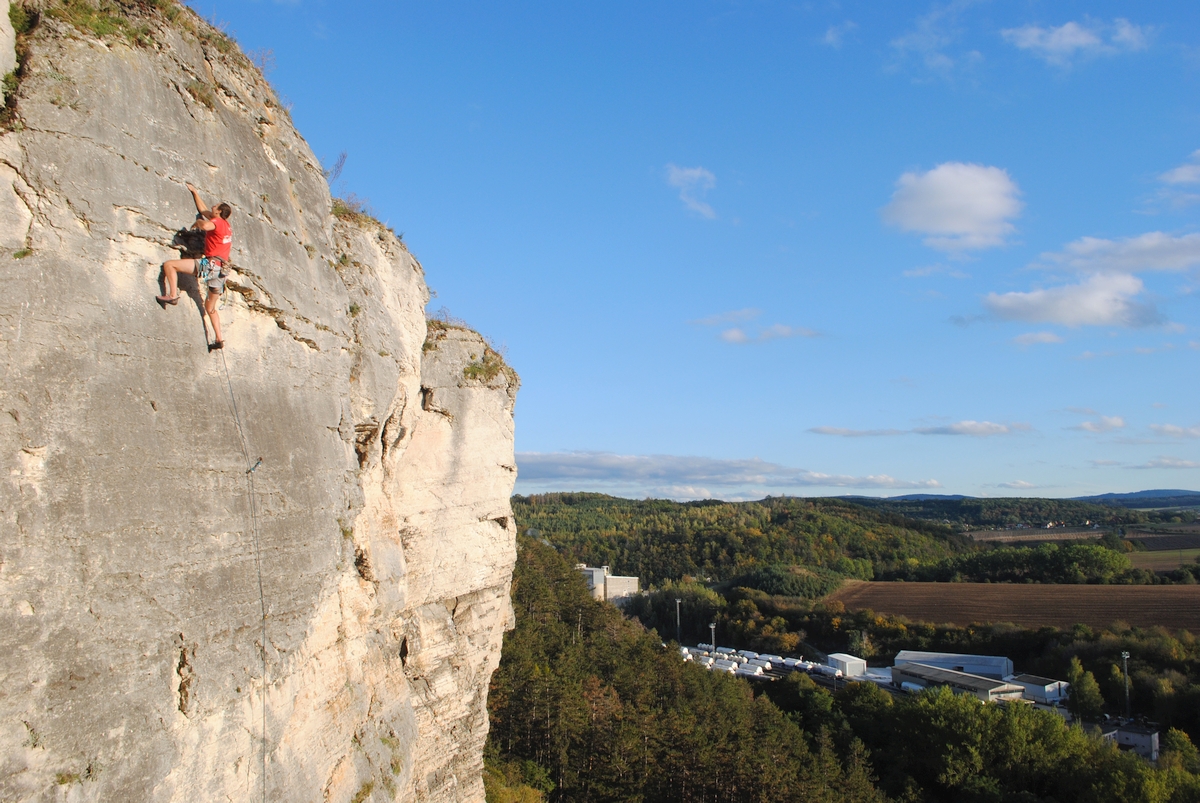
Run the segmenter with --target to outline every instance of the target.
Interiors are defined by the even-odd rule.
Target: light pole
[[[1131,654],[1127,651],[1122,651],[1121,656],[1123,660],[1123,669],[1125,700],[1125,706],[1126,720],[1130,719],[1130,697],[1129,688],[1128,659]]]
[[[682,601],[679,597],[675,599],[676,609],[677,641],[678,644],[682,644],[681,635],[681,628],[680,605]]]
[[[714,622],[709,624],[711,636],[710,645],[713,654],[716,655],[715,631],[716,625]]]

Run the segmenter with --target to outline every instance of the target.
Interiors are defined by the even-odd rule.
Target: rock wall
[[[424,272],[394,233],[367,217],[334,215],[321,167],[260,75],[228,41],[181,7],[129,19],[140,28],[100,37],[46,13],[23,39],[28,48],[13,120],[0,134],[0,507],[0,801],[480,801],[487,686],[512,617],[509,598],[515,531],[508,500],[515,476],[512,415],[517,383],[474,332],[440,323],[426,332]],[[185,297],[177,307],[158,306],[160,262],[175,255],[171,238],[195,216],[184,182],[234,206],[234,275],[221,306],[226,349],[208,353],[196,283],[180,281]]]

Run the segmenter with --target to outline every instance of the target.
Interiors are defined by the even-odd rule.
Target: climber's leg
[[[217,307],[221,294],[220,292],[209,288],[204,307],[208,318],[212,325],[214,336],[214,344],[209,348],[223,348],[223,340],[221,331],[219,314]]]
[[[162,268],[166,284],[166,295],[157,297],[158,302],[174,304],[178,302],[178,288],[177,273],[194,274],[196,260],[188,258],[182,259],[169,260],[163,263]]]

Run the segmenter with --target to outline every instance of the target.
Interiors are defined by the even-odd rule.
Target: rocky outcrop
[[[344,207],[336,218],[322,169],[259,74],[229,41],[180,6],[148,1],[113,32],[91,30],[48,6],[28,34],[15,114],[0,135],[0,448],[0,797],[4,801],[480,801],[487,686],[511,617],[509,595],[515,530],[508,501],[515,477],[512,416],[517,380],[477,334],[439,321],[427,331],[422,267],[389,229]],[[172,237],[195,215],[184,181],[234,206],[234,274],[220,310],[227,348],[208,353],[196,283],[180,283],[187,296],[177,307],[159,307],[159,264],[174,255]]]

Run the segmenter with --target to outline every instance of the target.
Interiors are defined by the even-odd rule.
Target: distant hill
[[[1085,502],[1129,508],[1200,507],[1200,491],[1156,489],[1129,493],[1109,493],[1086,497],[1081,497],[1076,500]]]
[[[933,521],[968,529],[1001,529],[1025,526],[1040,528],[1051,522],[1069,526],[1089,526],[1095,524],[1108,527],[1147,523],[1155,520],[1154,514],[1133,508],[1142,506],[1110,502],[1094,502],[1066,499],[1046,499],[1025,497],[1003,498],[985,498],[942,496],[918,494],[891,498],[875,498],[861,497],[846,501],[875,510],[887,512],[914,519]]]
[[[1044,524],[1049,521],[1062,521],[1069,525],[1081,525],[1088,521],[1112,524],[1138,523],[1146,520],[1110,515],[1092,508],[1096,506],[1133,510],[1200,507],[1200,491],[1173,489],[1152,489],[1128,493],[1110,493],[1064,499],[1041,499],[1032,497],[986,498],[949,494],[909,494],[882,498],[851,495],[837,497],[866,507],[893,512],[919,519],[978,526],[1015,526],[1021,524]]]
[[[943,500],[955,501],[973,498],[965,495],[945,494],[909,494],[885,498],[890,501],[920,501]],[[846,499],[857,502],[863,499],[878,499],[875,497],[868,497],[853,495],[841,496],[835,498]]]

